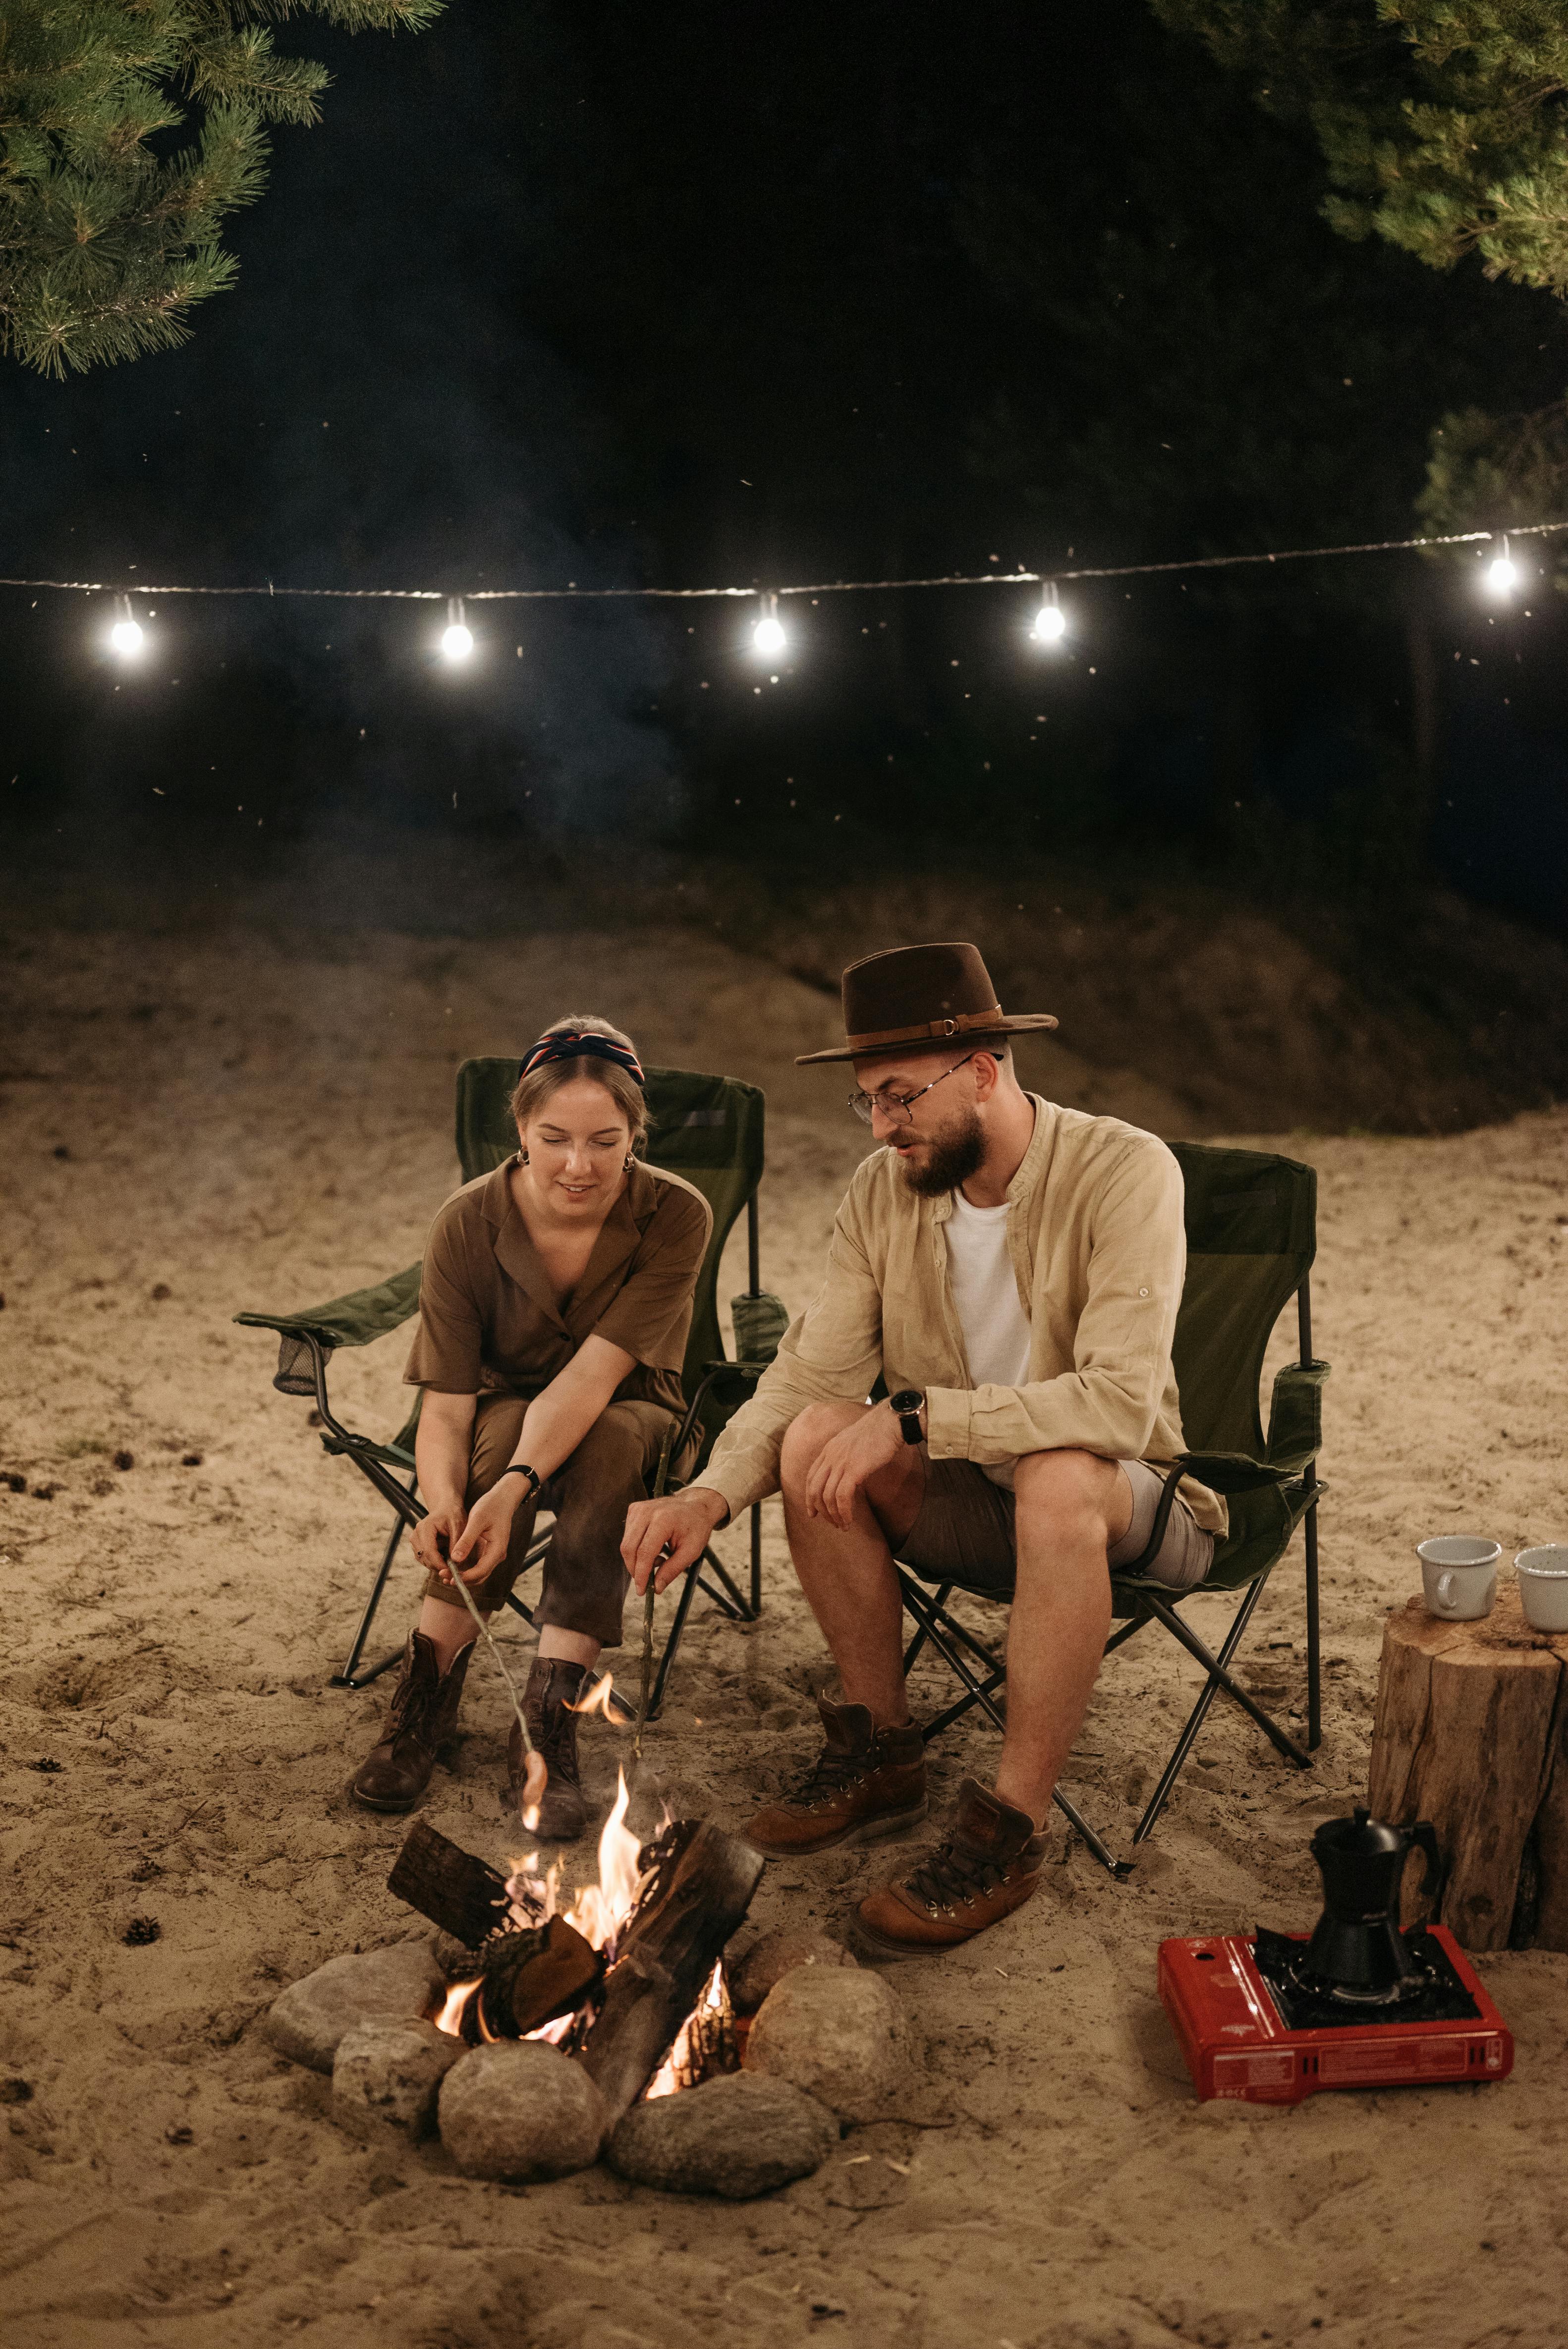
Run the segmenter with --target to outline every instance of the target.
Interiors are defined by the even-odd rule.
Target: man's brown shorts
[[[910,1534],[898,1547],[897,1557],[924,1581],[945,1582],[996,1597],[1010,1596],[1016,1580],[1015,1495],[970,1461],[928,1460],[924,1498]],[[1199,1527],[1180,1495],[1172,1506],[1159,1554],[1142,1571],[1175,1590],[1188,1590],[1203,1578],[1212,1559],[1215,1537]],[[1119,1462],[1132,1489],[1133,1511],[1128,1532],[1107,1554],[1112,1570],[1137,1560],[1150,1541],[1163,1479],[1140,1460]]]

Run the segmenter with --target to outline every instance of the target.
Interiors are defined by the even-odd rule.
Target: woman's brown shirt
[[[562,1370],[587,1337],[596,1334],[634,1356],[634,1367],[616,1390],[614,1400],[648,1400],[680,1413],[685,1406],[680,1376],[693,1310],[695,1284],[711,1230],[711,1210],[701,1194],[677,1175],[636,1163],[596,1239],[582,1279],[561,1309],[510,1189],[515,1158],[463,1186],[446,1201],[431,1226],[423,1259],[418,1330],[404,1376],[406,1382],[448,1393],[505,1393],[532,1400]]]

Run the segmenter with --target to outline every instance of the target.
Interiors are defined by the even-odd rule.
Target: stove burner
[[[1307,1971],[1307,1948],[1299,1939],[1258,1927],[1253,1944],[1253,1961],[1287,2031],[1385,2023],[1475,2021],[1480,2012],[1439,1941],[1428,1930],[1415,1929],[1402,1937],[1415,1971],[1383,1989],[1331,1985]]]

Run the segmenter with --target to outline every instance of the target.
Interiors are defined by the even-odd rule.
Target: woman
[[[511,1104],[521,1148],[501,1166],[459,1189],[438,1214],[424,1254],[418,1330],[404,1377],[424,1391],[416,1449],[418,1485],[429,1512],[411,1537],[428,1580],[383,1733],[349,1788],[357,1801],[379,1811],[407,1811],[419,1800],[454,1723],[477,1627],[453,1580],[459,1574],[487,1619],[504,1600],[522,1567],[543,1487],[556,1519],[535,1614],[541,1639],[523,1699],[531,1733],[550,1771],[538,1831],[543,1838],[575,1839],[585,1825],[573,1709],[603,1648],[619,1645],[626,1578],[619,1549],[628,1504],[646,1497],[666,1430],[684,1410],[680,1373],[712,1213],[693,1186],[637,1159],[646,1125],[642,1069],[629,1039],[601,1019],[572,1016],[546,1030],[524,1061]],[[516,1723],[509,1748],[510,1789],[521,1788],[523,1755]]]

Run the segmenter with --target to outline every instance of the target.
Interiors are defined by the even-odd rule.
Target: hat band
[[[997,1031],[1006,1019],[998,1003],[986,1011],[962,1014],[949,1018],[901,1028],[846,1036],[846,1045],[853,1052],[865,1052],[898,1043],[945,1039],[977,1031]]]

